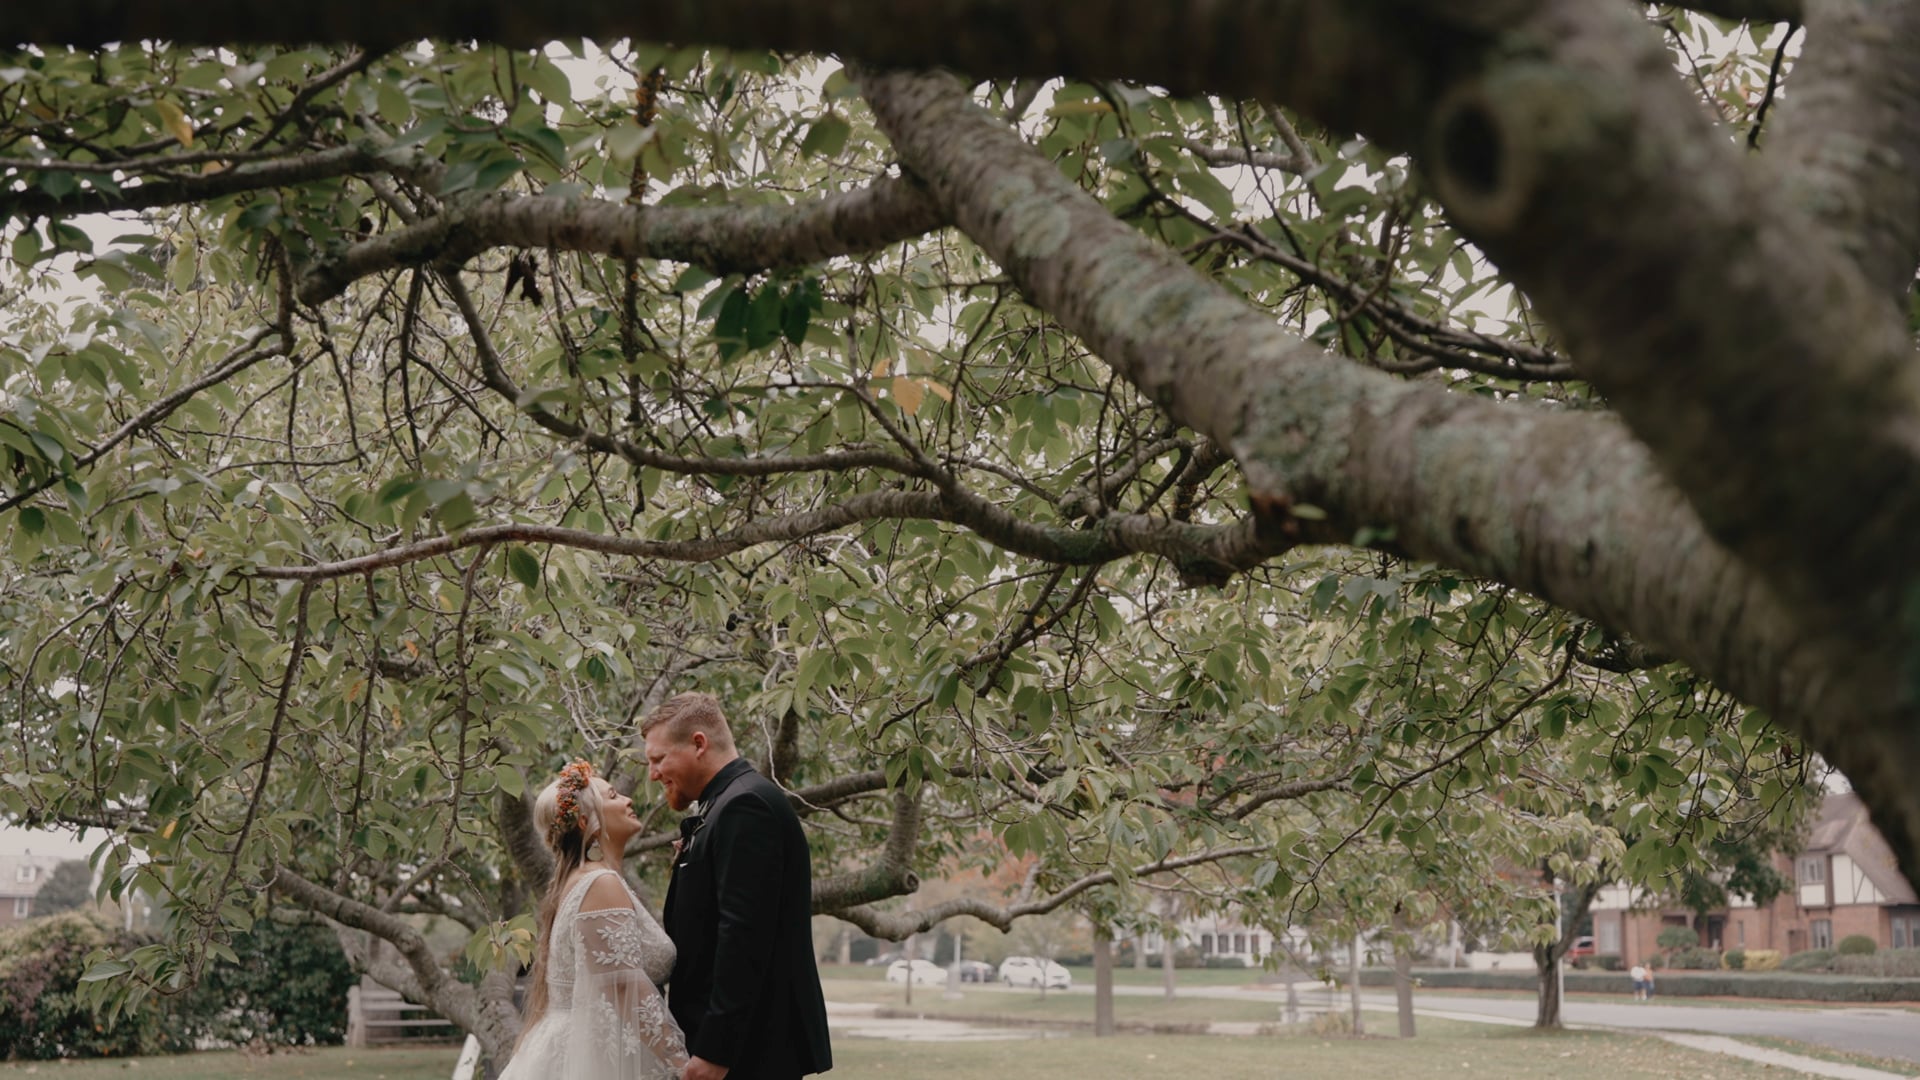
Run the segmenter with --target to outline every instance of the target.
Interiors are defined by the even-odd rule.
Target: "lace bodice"
[[[645,908],[622,879],[621,884],[632,902],[632,911],[606,910],[582,913],[580,909],[593,880],[612,871],[602,870],[583,874],[569,890],[555,916],[547,972],[550,1008],[571,1008],[576,974],[580,967],[579,949],[586,949],[587,963],[595,968],[639,968],[656,987],[665,982],[670,974],[676,957],[675,947],[657,920]]]
[[[501,1077],[505,1080],[674,1080],[689,1061],[684,1039],[656,986],[672,971],[675,949],[662,928],[621,882],[629,903],[607,910],[580,910],[593,882],[605,874],[620,880],[613,870],[601,869],[585,874],[567,890],[550,928],[548,943],[548,1000],[546,1012],[525,1032]]]

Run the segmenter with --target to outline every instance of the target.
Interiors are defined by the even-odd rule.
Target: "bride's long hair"
[[[555,858],[549,884],[538,909],[536,949],[524,1011],[521,1038],[525,1037],[544,1015],[548,1007],[547,971],[553,924],[569,881],[585,861],[590,838],[598,834],[600,827],[600,795],[593,783],[592,770],[583,761],[570,765],[536,797],[532,819]],[[572,798],[565,821],[561,821],[563,788]],[[585,783],[578,782],[576,769],[585,773]]]

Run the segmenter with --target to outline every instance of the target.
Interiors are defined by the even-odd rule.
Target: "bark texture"
[[[1174,416],[1232,451],[1246,476],[1260,525],[1275,541],[1303,528],[1290,509],[1305,502],[1327,512],[1330,532],[1391,525],[1401,550],[1519,586],[1681,657],[1728,689],[1796,725],[1869,794],[1879,824],[1911,860],[1920,827],[1920,801],[1905,792],[1899,773],[1920,766],[1920,728],[1910,723],[1897,659],[1851,632],[1811,626],[1770,581],[1720,543],[1642,443],[1608,417],[1501,406],[1367,370],[1300,340],[1113,218],[945,76],[874,74],[863,81],[882,128],[956,223],[987,250],[1029,295]],[[1659,323],[1663,356],[1691,337],[1671,328],[1685,313],[1674,310]],[[1852,483],[1829,476],[1822,500]],[[1630,341],[1646,339],[1628,327],[1613,333]]]

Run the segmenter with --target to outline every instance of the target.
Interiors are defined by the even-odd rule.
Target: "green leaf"
[[[811,125],[801,144],[802,153],[808,156],[838,157],[842,154],[851,131],[851,124],[836,113],[828,112]]]
[[[538,560],[527,548],[516,546],[508,549],[506,559],[509,572],[516,580],[529,589],[537,588],[541,582],[542,570]]]

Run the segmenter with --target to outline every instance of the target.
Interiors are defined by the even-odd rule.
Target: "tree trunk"
[[[1362,1006],[1361,973],[1362,945],[1361,937],[1357,932],[1350,943],[1350,994],[1352,1025],[1352,1034],[1357,1037],[1365,1034]]]
[[[1113,964],[1111,932],[1106,925],[1097,923],[1094,928],[1093,952],[1095,979],[1095,1037],[1109,1037],[1115,1034],[1115,1026],[1113,992]]]
[[[1164,1000],[1170,1002],[1174,1000],[1176,995],[1176,930],[1170,921],[1163,934],[1163,947],[1161,953],[1161,963],[1163,979]]]
[[[1135,935],[1134,940],[1134,966],[1136,971],[1144,971],[1147,966],[1146,958],[1145,935]]]
[[[1535,1025],[1536,1029],[1557,1029],[1561,1027],[1561,988],[1559,974],[1560,959],[1554,945],[1535,946],[1534,954],[1539,974],[1539,988],[1538,1007]]]
[[[1413,997],[1411,941],[1404,910],[1397,905],[1393,913],[1394,981],[1400,1038],[1413,1038],[1417,1034],[1413,1003]]]

